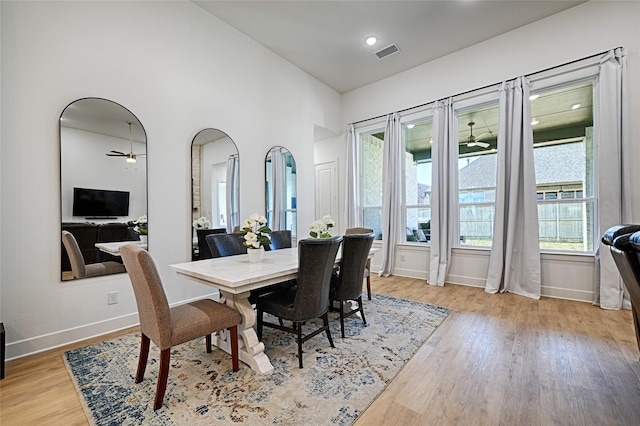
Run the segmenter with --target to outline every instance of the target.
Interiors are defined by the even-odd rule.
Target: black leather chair
[[[371,300],[371,284],[370,280],[371,268],[371,263],[370,259],[367,259],[366,267],[364,276],[367,282],[367,290],[368,300]],[[374,233],[373,229],[360,227],[356,227],[354,228],[350,228],[346,229],[345,233],[346,235],[359,234],[363,234]]]
[[[631,300],[634,323],[638,347],[640,351],[640,347],[640,303],[640,225],[618,225],[607,230],[604,234],[601,240],[605,245],[609,246],[610,251],[629,294]]]
[[[275,250],[287,248],[292,248],[292,238],[290,230],[279,230],[271,232],[271,249]]]
[[[220,256],[214,256],[210,248],[205,239],[207,235],[216,234],[222,234],[226,233],[226,228],[215,228],[211,229],[198,229],[196,230],[198,245],[198,253],[197,260],[207,259]]]
[[[325,331],[331,347],[335,347],[331,336],[328,322],[329,294],[332,273],[336,255],[343,237],[339,236],[333,238],[319,239],[306,239],[298,241],[299,253],[299,263],[298,276],[294,284],[290,287],[259,296],[256,303],[257,313],[257,329],[258,339],[262,340],[264,326],[295,334],[298,346],[299,367],[303,369],[302,350],[302,343]],[[304,322],[316,318],[322,318],[323,325],[305,336],[302,335],[302,327]],[[264,321],[263,316],[265,312],[293,323],[291,327]]]
[[[363,281],[369,253],[371,247],[374,239],[374,233],[367,234],[355,234],[345,235],[342,244],[342,257],[339,269],[332,277],[330,296],[330,309],[340,313],[341,333],[343,339],[345,336],[345,318],[359,312],[362,318],[363,323],[366,324],[366,319],[364,313],[362,299]],[[345,312],[345,304],[349,301],[357,301],[358,307]],[[338,302],[339,308],[334,308],[334,302]]]
[[[243,245],[244,239],[244,235],[235,233],[233,234],[211,234],[206,236],[205,240],[212,254],[212,257],[223,257],[243,254],[247,254],[247,247]]]

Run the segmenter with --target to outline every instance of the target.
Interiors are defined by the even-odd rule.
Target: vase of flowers
[[[335,222],[329,215],[322,216],[324,217],[313,222],[310,226],[310,236],[314,238],[331,238],[330,229],[335,226]]]
[[[138,234],[140,239],[143,244],[147,244],[148,228],[147,215],[141,215],[137,220],[133,222],[134,226],[134,231]]]
[[[209,229],[211,226],[211,224],[207,217],[203,216],[193,221],[192,225],[196,230],[203,229]]]
[[[243,222],[242,228],[240,231],[244,236],[244,240],[243,245],[246,247],[250,262],[257,262],[261,261],[264,254],[264,247],[270,244],[271,240],[270,238],[271,230],[267,225],[267,220],[264,216],[254,212],[248,219]]]

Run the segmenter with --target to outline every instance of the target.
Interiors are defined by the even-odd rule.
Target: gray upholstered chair
[[[198,244],[198,255],[197,260],[201,260],[220,256],[214,256],[209,246],[206,242],[206,236],[213,234],[221,234],[226,233],[226,228],[214,228],[212,229],[197,229],[196,232]]]
[[[67,231],[62,231],[62,241],[69,257],[73,276],[76,279],[93,277],[126,272],[125,266],[118,262],[110,261],[89,264],[85,264],[85,261],[74,235]]]
[[[332,280],[330,294],[330,309],[340,312],[341,333],[343,339],[345,336],[345,318],[354,314],[360,312],[364,324],[366,324],[362,300],[362,286],[369,253],[371,247],[374,239],[374,233],[368,234],[353,234],[345,235],[342,244],[342,256],[338,272],[332,276]],[[348,301],[357,301],[359,307],[345,312],[345,303]],[[338,308],[334,308],[334,302],[340,303]]]
[[[237,233],[232,234],[210,234],[205,237],[206,242],[210,249],[214,257],[223,257],[243,254],[247,254],[247,247],[243,245],[244,239],[244,235]]]
[[[271,249],[275,250],[287,248],[292,248],[292,236],[290,230],[279,230],[271,232]]]
[[[257,329],[258,339],[262,340],[264,326],[295,334],[298,346],[299,367],[303,369],[302,350],[302,343],[319,334],[325,332],[332,348],[334,346],[329,327],[328,319],[330,283],[336,255],[342,240],[342,235],[333,238],[319,239],[303,239],[298,242],[299,250],[299,265],[297,278],[292,286],[259,296],[256,303],[257,313]],[[304,322],[316,318],[322,318],[323,325],[307,335],[302,336],[302,326]],[[264,321],[263,315],[265,312],[293,323],[291,327]]]
[[[159,375],[154,406],[154,410],[159,409],[162,405],[166,388],[170,363],[171,347],[205,336],[207,354],[211,352],[211,334],[226,329],[230,330],[230,338],[233,371],[239,371],[237,326],[242,320],[239,312],[223,304],[210,299],[199,300],[170,308],[158,273],[154,263],[147,251],[136,245],[129,244],[121,247],[120,251],[133,286],[140,319],[141,341],[139,360],[135,381],[137,384],[143,380],[148,357],[150,339],[156,344],[160,351]]]
[[[370,280],[371,268],[370,259],[367,259],[365,271],[364,276],[367,282],[367,292],[368,300],[371,300],[371,285]],[[345,230],[345,235],[360,234],[368,234],[373,232],[373,229],[360,227],[356,227],[354,228],[350,228]]]

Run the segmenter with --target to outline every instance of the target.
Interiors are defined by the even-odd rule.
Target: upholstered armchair
[[[110,261],[88,264],[86,264],[82,253],[74,236],[69,231],[62,231],[62,241],[70,261],[73,277],[76,279],[94,277],[99,276],[126,272],[124,267],[121,263]]]
[[[171,347],[205,336],[207,354],[211,352],[212,333],[226,329],[230,331],[232,366],[234,372],[239,370],[238,353],[238,339],[237,326],[242,320],[239,312],[223,304],[210,299],[199,300],[170,308],[158,273],[154,263],[147,251],[136,245],[131,244],[121,247],[120,251],[133,286],[140,320],[141,340],[139,360],[135,381],[137,384],[143,380],[148,357],[150,341],[154,342],[160,350],[160,361],[154,411],[162,406],[167,383],[170,362]]]
[[[256,303],[257,315],[257,329],[258,339],[262,341],[263,327],[267,326],[296,335],[298,349],[299,367],[303,369],[302,348],[302,343],[319,334],[325,332],[331,346],[334,347],[328,323],[329,293],[333,268],[337,252],[342,240],[342,235],[333,238],[319,239],[303,239],[298,242],[299,270],[294,285],[259,296]],[[302,329],[305,322],[315,318],[321,318],[323,322],[322,326],[303,336]],[[265,321],[263,317],[265,312],[292,323],[291,327]]]
[[[338,273],[333,275],[332,280],[330,294],[330,310],[336,310],[340,313],[341,333],[343,339],[345,336],[345,318],[359,312],[361,316],[363,323],[366,324],[366,319],[364,313],[362,299],[362,288],[365,271],[370,249],[374,239],[374,233],[367,234],[355,234],[345,235],[342,244],[342,256]],[[345,304],[349,301],[357,301],[358,307],[345,312]],[[338,302],[338,308],[334,308],[334,302]]]
[[[364,278],[366,278],[367,286],[367,292],[368,300],[371,300],[371,285],[370,281],[371,267],[370,258],[368,258],[366,264],[364,275]],[[353,228],[347,228],[344,235],[361,234],[368,234],[373,232],[373,229],[360,227]]]

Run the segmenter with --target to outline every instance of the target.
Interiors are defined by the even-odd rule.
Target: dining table
[[[120,255],[119,251],[122,246],[128,244],[133,244],[138,245],[144,249],[147,249],[147,242],[137,241],[120,241],[99,243],[95,243],[95,247],[102,252],[116,256]]]
[[[216,288],[220,291],[220,301],[237,310],[242,315],[242,321],[238,328],[238,337],[239,359],[248,365],[256,372],[267,374],[273,371],[273,366],[264,351],[265,347],[263,342],[259,341],[254,326],[257,320],[256,312],[249,301],[250,291],[297,278],[298,268],[298,247],[266,251],[260,262],[250,262],[249,255],[245,254],[194,261],[168,265],[170,269],[176,271],[179,276]],[[231,349],[229,332],[225,331],[213,336],[212,343],[229,353]],[[340,263],[340,253],[337,254],[336,265]],[[369,255],[373,256],[378,249],[372,249]]]

